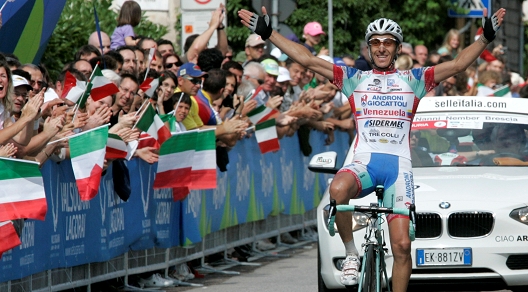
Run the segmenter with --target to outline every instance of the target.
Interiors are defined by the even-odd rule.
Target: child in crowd
[[[119,15],[117,19],[118,24],[111,37],[111,49],[114,50],[119,47],[124,45],[133,46],[137,45],[138,40],[135,39],[136,36],[134,32],[133,28],[137,26],[141,20],[142,13],[141,8],[137,2],[133,1],[125,1],[122,6]]]

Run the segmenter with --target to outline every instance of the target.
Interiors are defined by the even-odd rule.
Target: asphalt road
[[[294,249],[284,249],[278,253],[282,255],[287,255],[287,257],[275,257],[271,256],[258,258],[250,262],[261,264],[258,266],[243,266],[245,265],[231,266],[223,271],[239,272],[239,275],[215,273],[205,274],[205,278],[189,280],[189,283],[204,286],[198,287],[180,286],[176,287],[164,288],[164,291],[170,292],[185,291],[201,291],[205,290],[219,292],[247,291],[248,292],[280,292],[284,291],[293,292],[302,292],[317,291],[317,245],[314,243],[309,243]],[[461,291],[469,291],[467,290],[442,291],[442,292]],[[510,290],[502,290],[494,292],[507,292]]]

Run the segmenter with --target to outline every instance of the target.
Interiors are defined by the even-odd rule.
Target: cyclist
[[[373,67],[372,71],[361,71],[350,67],[334,65],[311,54],[304,46],[291,42],[271,28],[271,20],[262,6],[263,17],[244,9],[237,12],[243,24],[261,36],[264,40],[268,39],[284,53],[301,65],[329,79],[348,96],[357,127],[357,135],[354,146],[354,163],[343,167],[335,176],[330,187],[330,195],[339,204],[348,204],[350,199],[360,198],[374,191],[377,184],[385,185],[385,207],[398,207],[407,206],[414,202],[414,189],[410,157],[409,136],[412,120],[419,101],[425,94],[447,78],[462,72],[473,63],[495,37],[496,32],[502,23],[506,10],[502,8],[497,11],[491,19],[486,18],[483,24],[484,32],[479,39],[457,55],[454,60],[430,67],[401,71],[394,69],[394,63],[402,48],[403,36],[400,26],[392,20],[383,18],[374,21],[367,27],[365,40],[368,44],[369,56]],[[409,218],[397,215],[388,217],[392,252],[394,256],[392,279],[394,292],[406,291],[412,268],[409,232]],[[336,223],[346,250],[346,258],[343,264],[341,282],[345,285],[353,285],[357,283],[359,268],[358,252],[355,246],[352,235],[352,216],[350,212],[337,212]]]

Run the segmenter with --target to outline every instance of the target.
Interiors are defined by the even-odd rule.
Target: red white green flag
[[[216,138],[214,129],[208,129],[210,130],[199,131],[196,140],[196,144],[194,156],[192,163],[192,168],[191,177],[192,183],[190,187],[191,190],[200,189],[213,189],[217,187],[216,170]]]
[[[127,157],[128,151],[126,143],[123,141],[119,135],[113,133],[109,133],[108,136],[108,142],[107,140],[105,159],[123,159]]]
[[[260,150],[262,154],[269,152],[280,150],[280,145],[278,139],[276,127],[275,119],[271,119],[255,125],[255,136],[259,145]]]
[[[119,88],[111,81],[102,74],[102,72],[97,65],[89,82],[90,90],[90,94],[91,98],[95,101],[99,100],[107,96],[109,96],[119,92]]]
[[[168,188],[189,187],[191,184],[191,173],[194,157],[198,133],[197,131],[191,131],[189,132],[183,132],[175,134],[162,145],[159,151],[159,159],[157,172],[153,187],[156,189],[163,188]]]
[[[61,95],[60,99],[67,99],[75,103],[76,103],[86,90],[86,83],[87,82],[78,80],[68,71],[66,71],[65,79],[64,84],[64,88]]]
[[[160,145],[161,145],[167,140],[171,137],[170,131],[165,125],[161,119],[156,113],[151,104],[148,104],[146,109],[142,115],[136,126],[138,128],[145,132],[157,140]]]
[[[0,222],[0,256],[1,258],[1,254],[21,244],[20,238],[18,236],[13,225],[12,221],[3,221],[5,222]]]
[[[102,172],[108,137],[108,124],[100,127],[90,130],[74,136],[69,139],[70,154],[72,166],[81,200],[89,200],[95,197],[98,191]]]
[[[154,94],[160,83],[160,78],[153,78],[149,77],[144,80],[144,81],[140,86],[139,88],[148,96],[152,98]]]
[[[279,112],[275,109],[270,108],[265,106],[266,105],[262,105],[258,107],[249,112],[247,115],[251,122],[255,125],[261,122],[268,120],[272,116]]]
[[[39,167],[38,163],[26,160],[4,158],[0,158],[0,179],[1,183],[0,192],[0,221],[5,221],[15,219],[29,218],[33,219],[44,220],[47,210],[47,205],[42,176]]]
[[[511,93],[510,88],[508,85],[504,85],[504,86],[498,88],[494,90],[493,94],[490,96],[505,97],[512,97]]]

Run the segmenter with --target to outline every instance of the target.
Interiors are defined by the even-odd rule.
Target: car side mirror
[[[336,167],[336,163],[337,153],[334,151],[329,151],[317,154],[312,157],[308,166],[309,170],[319,173],[324,173],[335,174],[340,169]]]

